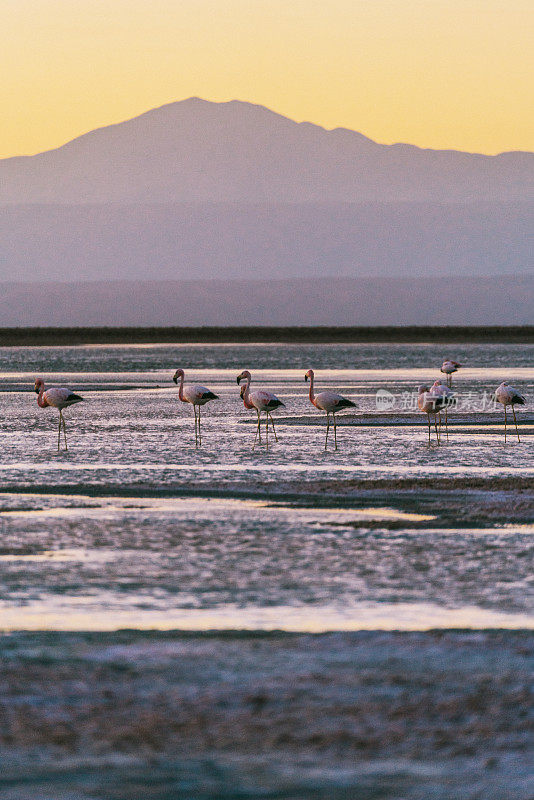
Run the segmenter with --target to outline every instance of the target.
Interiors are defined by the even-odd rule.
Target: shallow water
[[[0,349],[0,629],[217,628],[282,629],[303,631],[447,627],[534,627],[531,574],[533,525],[462,521],[451,497],[447,520],[424,504],[427,489],[415,490],[409,509],[379,483],[430,480],[437,491],[444,477],[467,481],[534,477],[533,426],[523,428],[520,444],[512,435],[505,445],[500,414],[481,405],[504,378],[530,398],[534,387],[533,346],[508,345],[443,346],[439,345],[209,345]],[[458,422],[469,420],[469,427],[451,427],[448,443],[428,445],[426,422],[412,410],[415,386],[441,376],[435,366],[447,355],[467,364],[452,380],[463,405],[451,417]],[[287,406],[273,414],[279,439],[252,449],[255,415],[242,408],[235,377],[244,367],[252,370],[254,385],[272,389]],[[359,405],[338,429],[339,450],[324,450],[324,421],[308,401],[304,373],[312,365],[316,370],[317,390],[336,387]],[[57,411],[38,408],[32,386],[37,374],[51,385],[66,385],[83,394],[87,401],[65,411],[70,451],[57,453]],[[202,412],[203,448],[195,449],[192,409],[179,401],[171,376],[179,365],[186,369],[186,379],[205,383],[220,396]],[[360,479],[375,481],[375,498],[344,492],[343,484]],[[393,407],[377,410],[376,391],[385,388],[394,395]],[[532,420],[529,404],[517,416]],[[322,425],[302,425],[310,417]]]

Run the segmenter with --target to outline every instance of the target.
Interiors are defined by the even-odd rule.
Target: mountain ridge
[[[19,156],[0,160],[0,204],[114,202],[137,201],[234,201],[247,202],[392,201],[432,201],[528,200],[534,198],[534,153],[520,151],[489,155],[453,150],[435,150],[402,143],[383,145],[353,130],[337,127],[330,130],[310,122],[298,122],[260,105],[236,100],[220,104],[194,97],[158,106],[130,119],[89,131],[54,149],[30,156]]]
[[[430,148],[403,141],[394,142],[390,144],[379,142],[355,129],[339,126],[331,128],[307,120],[297,121],[286,115],[275,111],[262,104],[234,99],[229,101],[210,101],[198,96],[190,96],[190,97],[161,104],[121,121],[98,126],[82,133],[57,146],[32,154],[26,154],[8,157],[0,159],[0,163],[20,159],[26,159],[45,154],[55,152],[85,137],[103,130],[117,128],[132,122],[177,106],[187,107],[196,104],[204,104],[214,106],[235,106],[248,107],[266,112],[270,115],[290,122],[299,126],[310,127],[326,133],[342,133],[350,135],[382,147],[395,148],[400,147],[420,151],[438,153],[450,153],[480,156],[489,159],[493,159],[509,155],[534,155],[534,151],[526,150],[507,150],[492,154],[482,153],[470,150],[463,150],[456,148]]]

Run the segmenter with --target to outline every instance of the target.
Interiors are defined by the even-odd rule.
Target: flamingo
[[[357,406],[354,402],[332,391],[324,391],[314,396],[314,371],[310,369],[304,376],[305,381],[310,380],[309,398],[311,403],[317,408],[326,412],[327,416],[327,425],[325,443],[325,450],[327,449],[327,445],[330,422],[329,416],[332,412],[334,430],[335,448],[337,451],[337,431],[335,417],[335,412],[340,409]]]
[[[441,411],[445,409],[445,419],[446,437],[448,442],[448,407],[457,404],[454,395],[451,389],[440,380],[436,380],[430,389],[431,394],[437,398],[436,403],[436,408],[440,413],[440,428],[441,426]]]
[[[520,443],[520,440],[514,406],[516,404],[525,405],[525,398],[505,381],[501,383],[494,393],[495,400],[504,406],[505,418],[505,441],[506,443],[507,431],[507,414],[506,407],[511,404],[518,440]]]
[[[442,401],[439,395],[433,394],[431,388],[425,385],[420,385],[418,388],[418,406],[421,412],[426,413],[428,418],[428,425],[429,445],[431,440],[431,426],[430,417],[434,415],[434,425],[438,444],[440,444],[440,439],[438,430],[436,417],[443,405]]]
[[[254,449],[258,433],[261,441],[260,412],[265,411],[266,415],[266,447],[268,450],[268,425],[270,417],[276,442],[278,441],[272,417],[270,412],[275,409],[281,407],[285,407],[285,404],[274,394],[265,390],[258,390],[250,391],[251,374],[248,370],[244,370],[237,378],[237,383],[239,386],[242,380],[246,381],[242,397],[246,408],[255,408],[258,416],[258,423],[253,448]]]
[[[62,412],[63,409],[84,400],[84,398],[74,393],[69,388],[53,387],[46,389],[43,379],[38,378],[35,382],[34,389],[38,396],[37,400],[38,406],[42,408],[51,407],[57,408],[59,412],[58,443],[58,453],[60,449],[61,428],[63,424],[63,429],[65,445],[65,450],[68,450],[67,442],[65,421]]]
[[[447,375],[447,385],[452,388],[452,374],[464,365],[452,360],[445,360],[442,365],[440,369],[441,372]]]
[[[260,413],[250,401],[250,399],[247,401],[245,397],[246,387],[243,383],[240,388],[240,396],[243,400],[244,406],[247,410],[255,409],[257,411],[258,419],[258,426],[256,430],[255,438],[253,448],[254,449],[257,437],[258,437],[258,430],[259,432],[259,441],[261,444],[261,432],[259,422]],[[273,421],[271,416],[271,422],[276,441],[278,441]]]
[[[174,384],[178,384],[178,379],[180,379],[179,398],[182,402],[186,402],[193,405],[195,418],[195,440],[196,446],[201,445],[201,426],[200,421],[201,417],[200,408],[205,404],[211,400],[218,399],[218,396],[204,386],[196,384],[188,384],[184,386],[184,369],[177,369],[173,377]],[[198,423],[196,408],[198,405]]]

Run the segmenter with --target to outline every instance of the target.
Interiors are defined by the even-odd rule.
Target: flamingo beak
[[[236,381],[238,386],[239,384],[240,386],[240,382],[242,378],[241,375],[239,377],[238,375]]]
[[[307,382],[308,378],[308,376],[306,373],[304,377],[305,382]]]
[[[173,381],[176,385],[178,382],[177,377],[175,374],[173,377]]]

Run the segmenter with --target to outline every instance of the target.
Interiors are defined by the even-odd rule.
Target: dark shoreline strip
[[[30,484],[4,483],[0,488],[0,497],[5,494],[81,495],[95,497],[154,498],[208,497],[223,498],[264,499],[283,502],[308,498],[317,506],[336,504],[348,493],[351,504],[355,499],[351,493],[358,492],[377,491],[383,498],[384,492],[402,493],[407,492],[442,494],[447,492],[470,491],[494,491],[534,492],[534,477],[526,476],[448,477],[441,475],[438,484],[435,477],[425,478],[359,478],[351,477],[329,480],[288,483],[284,491],[275,491],[270,482],[260,483],[255,488],[247,489],[216,482],[208,489],[193,483],[188,485],[183,483],[163,486],[148,486],[144,484],[129,484],[104,485],[100,483],[48,484]],[[331,487],[330,494],[322,496],[316,491],[319,485],[323,491],[326,485]]]
[[[0,328],[0,346],[43,346],[97,344],[146,344],[229,343],[242,342],[251,343],[289,342],[294,344],[321,343],[477,343],[534,343],[534,326],[485,327],[481,326],[396,326],[362,327],[190,327],[85,327],[56,328],[48,327]]]
[[[360,642],[365,643],[375,641],[382,645],[389,641],[402,643],[406,642],[423,643],[428,640],[441,641],[464,639],[470,644],[476,644],[476,639],[519,641],[534,639],[534,630],[529,628],[486,628],[452,627],[448,628],[431,628],[423,630],[397,630],[369,629],[352,631],[334,630],[319,632],[232,628],[192,630],[174,629],[163,630],[157,629],[123,628],[115,630],[91,631],[18,630],[0,631],[0,645],[7,650],[15,649],[20,645],[60,646],[68,643],[76,645],[82,642],[99,647],[121,644],[133,644],[138,641],[185,641],[236,640],[251,639],[322,642],[330,640],[348,644]],[[23,660],[32,661],[36,657],[31,653],[22,653]],[[82,662],[92,655],[84,654],[71,660]]]

